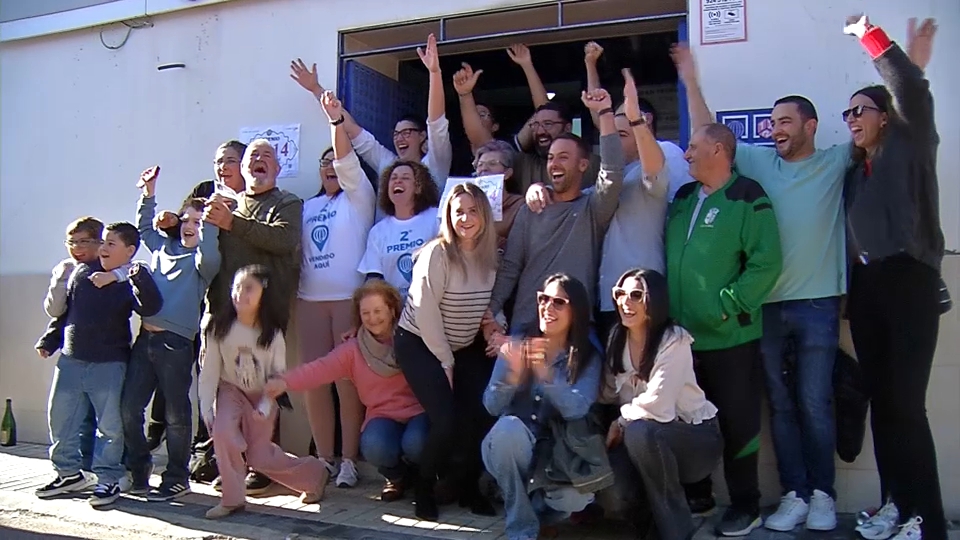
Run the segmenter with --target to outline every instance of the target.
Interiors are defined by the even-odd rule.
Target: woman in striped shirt
[[[395,335],[395,356],[414,393],[429,416],[431,427],[420,461],[420,473],[415,492],[416,515],[421,519],[434,521],[439,517],[434,489],[438,473],[451,454],[454,446],[457,423],[475,427],[462,432],[461,444],[467,458],[457,483],[468,488],[461,498],[461,505],[469,505],[475,513],[493,515],[493,508],[480,494],[477,486],[482,467],[479,451],[480,431],[491,422],[482,406],[482,394],[492,372],[492,362],[486,357],[486,343],[480,332],[481,321],[489,301],[497,266],[497,240],[491,206],[484,192],[471,182],[454,186],[442,210],[439,237],[425,245],[414,264],[408,298]]]

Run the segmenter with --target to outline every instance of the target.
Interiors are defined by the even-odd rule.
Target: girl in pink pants
[[[276,402],[263,394],[263,387],[269,378],[285,370],[285,342],[280,327],[283,307],[270,284],[269,270],[256,264],[240,269],[234,279],[231,297],[233,309],[213,317],[205,338],[200,377],[200,403],[203,419],[211,432],[222,482],[222,501],[206,513],[207,519],[221,518],[244,508],[246,491],[244,482],[249,466],[288,488],[304,493],[303,501],[308,504],[319,502],[329,473],[321,461],[312,457],[295,457],[284,452],[272,439],[278,408]]]

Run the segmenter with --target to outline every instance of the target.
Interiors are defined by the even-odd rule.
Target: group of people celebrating
[[[506,191],[498,221],[485,191],[471,182],[455,184],[439,208],[453,158],[437,44],[432,34],[418,54],[429,72],[428,118],[406,117],[396,123],[392,152],[362,128],[300,59],[291,64],[291,77],[316,98],[330,125],[333,146],[319,157],[320,192],[306,201],[277,187],[278,161],[269,141],[226,142],[216,150],[215,180],[199,183],[177,212],[155,212],[159,166],[140,175],[136,225],[81,218],[67,227],[68,258],[55,267],[44,306],[52,320],[36,348],[44,359],[61,349],[50,397],[50,457],[58,477],[36,492],[42,498],[93,488],[91,505],[114,503],[122,491],[165,502],[188,493],[192,412],[189,391],[199,357],[199,438],[212,437],[222,499],[206,516],[220,519],[245,508],[246,497],[274,481],[303,494],[304,503],[319,503],[332,476],[341,488],[356,485],[360,455],[383,475],[382,501],[398,501],[412,490],[417,518],[436,521],[442,505],[456,501],[480,515],[496,515],[495,497],[503,498],[509,539],[530,540],[571,515],[583,522],[611,499],[626,509],[641,538],[685,539],[694,534],[694,517],[716,507],[710,476],[722,461],[731,504],[715,527],[719,536],[744,536],[756,528],[831,530],[836,527],[832,374],[839,338],[842,294],[868,391],[883,506],[856,527],[865,539],[946,539],[934,445],[924,407],[940,314],[940,265],[945,247],[939,221],[933,101],[924,75],[936,29],[935,21],[911,22],[905,51],[859,15],[846,24],[871,56],[884,83],[855,91],[842,115],[853,140],[822,151],[813,146],[818,119],[814,104],[797,94],[779,99],[772,112],[774,148],[744,145],[713,116],[703,99],[692,53],[681,43],[671,52],[688,97],[694,131],[686,152],[656,137],[656,109],[640,98],[630,70],[624,70],[623,103],[615,108],[597,73],[600,45],[585,46],[588,87],[580,97],[599,132],[599,155],[574,133],[568,109],[548,99],[525,46],[507,50],[527,76],[536,110],[512,141],[499,140],[493,110],[472,98],[481,71],[466,65],[452,77],[478,175],[503,174]],[[763,382],[771,400],[773,436],[783,494],[776,512],[761,518],[757,465]],[[278,409],[291,406],[287,392],[302,392],[318,457],[289,455],[278,446]],[[144,411],[152,395],[170,457],[158,487],[150,487],[152,443],[144,435]],[[343,456],[336,461],[333,384],[338,400]],[[300,362],[287,370],[286,350],[292,333]],[[496,481],[498,495],[479,488],[484,471]],[[140,332],[131,348],[131,313],[142,316]],[[363,172],[361,160],[380,174],[376,190]],[[795,364],[785,370],[787,342],[794,344]],[[132,261],[142,242],[150,260]]]

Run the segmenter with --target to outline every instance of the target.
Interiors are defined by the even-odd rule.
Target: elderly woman
[[[475,164],[475,176],[504,174],[504,191],[502,203],[502,219],[494,224],[498,238],[498,247],[501,252],[505,248],[508,235],[518,211],[524,203],[523,195],[519,193],[519,189],[513,176],[514,172],[513,168],[516,152],[513,146],[506,142],[499,140],[491,140],[477,149]]]

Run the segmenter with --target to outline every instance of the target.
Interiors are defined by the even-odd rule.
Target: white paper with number
[[[440,207],[441,211],[438,215],[438,219],[442,214],[442,210],[454,186],[468,182],[478,185],[484,192],[487,196],[491,205],[494,220],[498,222],[502,220],[503,191],[504,187],[504,175],[501,174],[476,177],[452,177],[448,178],[440,200]]]
[[[299,173],[299,162],[300,124],[288,124],[286,125],[275,125],[259,127],[244,127],[240,129],[239,140],[245,144],[257,139],[267,139],[274,147],[276,156],[281,168],[278,178],[296,177]]]

